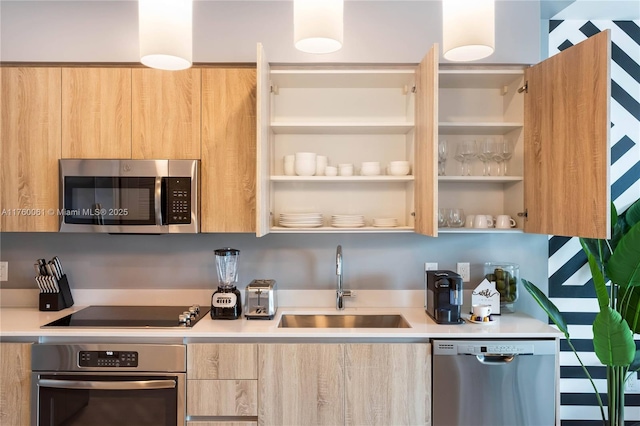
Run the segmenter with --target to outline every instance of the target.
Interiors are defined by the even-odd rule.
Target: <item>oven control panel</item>
[[[80,367],[138,367],[138,352],[134,351],[80,351],[79,356],[78,363]]]

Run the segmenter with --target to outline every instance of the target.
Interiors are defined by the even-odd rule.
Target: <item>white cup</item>
[[[299,176],[311,176],[315,175],[316,169],[316,159],[317,155],[315,153],[303,152],[299,152],[295,154],[295,173]]]
[[[295,155],[285,155],[284,158],[284,175],[290,176],[295,175]]]
[[[508,215],[497,215],[496,220],[495,227],[505,229],[512,228],[516,226],[516,221]]]
[[[326,156],[318,155],[316,157],[316,171],[315,175],[317,176],[321,176],[325,174],[325,170],[328,163],[328,160]]]
[[[467,215],[465,221],[465,227],[468,228],[472,228],[474,227],[474,223],[475,215]]]
[[[487,228],[490,226],[486,215],[475,215],[475,217],[473,223],[473,227],[476,228]]]
[[[328,176],[337,176],[338,172],[337,167],[333,166],[326,166],[325,169],[325,175]]]
[[[491,306],[489,305],[473,305],[472,308],[472,313],[474,317],[479,317],[484,318],[490,315],[491,313]]]
[[[338,174],[341,176],[351,176],[353,175],[354,169],[353,164],[349,163],[338,164]]]
[[[489,228],[494,227],[495,223],[495,219],[490,215],[485,215],[487,219],[487,223]]]

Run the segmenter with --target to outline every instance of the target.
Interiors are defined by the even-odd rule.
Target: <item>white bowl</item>
[[[390,161],[389,164],[390,167],[395,166],[403,166],[410,167],[410,162],[408,161]]]
[[[379,165],[376,167],[371,166],[367,167],[363,166],[361,169],[361,175],[366,176],[375,176],[380,174],[380,167]]]
[[[295,156],[296,161],[305,159],[310,160],[316,161],[317,154],[312,152],[297,152],[296,151]]]
[[[406,166],[389,166],[388,171],[390,175],[397,176],[401,176],[408,175],[410,171],[410,167],[408,165]]]
[[[312,161],[295,161],[295,171],[296,175],[301,176],[311,176],[315,175],[316,171],[316,165],[315,161],[311,162]]]
[[[337,167],[333,166],[326,166],[325,169],[325,175],[328,176],[337,176],[338,172]]]

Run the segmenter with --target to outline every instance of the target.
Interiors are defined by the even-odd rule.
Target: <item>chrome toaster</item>
[[[273,319],[277,311],[276,288],[276,284],[275,280],[267,279],[256,279],[247,285],[245,295],[245,308],[244,310],[246,319]]]

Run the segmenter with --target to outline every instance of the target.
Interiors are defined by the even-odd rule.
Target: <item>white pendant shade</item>
[[[192,0],[139,0],[139,27],[140,59],[141,63],[152,68],[167,70],[180,70],[188,68],[192,65],[192,41],[193,37],[192,26]]]
[[[443,0],[443,46],[444,58],[451,61],[471,61],[484,58],[492,54],[495,48],[495,0]]]
[[[338,50],[342,47],[343,39],[343,20],[344,0],[294,0],[294,39],[295,47],[303,52],[320,54],[334,52]]]

